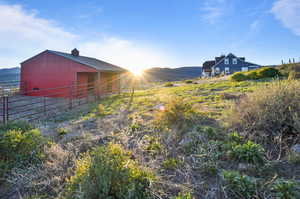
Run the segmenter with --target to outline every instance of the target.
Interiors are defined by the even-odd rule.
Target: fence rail
[[[12,90],[8,90],[12,92],[0,92],[0,123],[7,123],[8,121],[23,120],[32,121],[50,117],[54,117],[57,115],[88,103],[95,101],[101,97],[108,94],[108,92],[104,90],[107,88],[107,84],[100,84],[96,81],[94,82],[87,83],[81,84],[75,84],[53,88],[42,89],[38,90],[33,90],[25,92],[14,84],[14,85],[9,87],[14,89]],[[2,90],[6,90],[5,89],[2,83]]]

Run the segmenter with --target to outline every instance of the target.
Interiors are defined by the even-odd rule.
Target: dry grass
[[[275,154],[279,159],[282,153],[291,145],[299,140],[300,124],[299,120],[300,110],[300,81],[275,81],[269,85],[258,89],[254,92],[249,94],[238,102],[233,108],[227,116],[226,119],[230,126],[244,133],[246,137],[264,145],[268,149],[270,157],[274,157]]]

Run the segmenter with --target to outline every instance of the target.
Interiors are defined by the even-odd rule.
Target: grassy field
[[[300,104],[300,100],[294,88],[299,85],[298,80],[282,81],[270,79],[264,80],[234,82],[226,79],[217,79],[205,80],[196,79],[187,81],[158,84],[151,88],[135,91],[132,96],[130,92],[104,98],[97,103],[91,104],[88,113],[75,115],[69,118],[62,115],[58,122],[31,128],[26,124],[12,124],[7,127],[1,127],[0,131],[5,139],[1,139],[0,146],[4,150],[0,159],[0,174],[1,180],[0,197],[10,198],[19,194],[24,198],[65,198],[168,198],[181,199],[204,198],[283,198],[300,198],[299,182],[300,176],[299,156],[290,150],[295,143],[290,141],[299,139],[297,121],[298,106],[288,106],[291,116],[277,114],[276,110],[285,110],[287,103]],[[268,119],[272,117],[271,113],[276,114],[276,121],[283,128],[278,128],[279,137],[273,136],[277,130],[269,130],[257,125],[257,118],[269,126]],[[22,156],[10,157],[11,153],[21,151]],[[285,104],[276,103],[283,101],[284,96],[290,96]],[[276,94],[278,90],[282,91],[282,97]],[[277,150],[278,138],[282,140]],[[257,96],[265,94],[265,96],[258,100]],[[251,106],[244,106],[246,102],[251,102]],[[269,145],[274,141],[272,149]],[[16,135],[20,139],[13,139]],[[9,146],[15,146],[12,150]]]

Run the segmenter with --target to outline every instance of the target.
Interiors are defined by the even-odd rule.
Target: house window
[[[242,67],[242,71],[248,71],[248,67]]]
[[[229,63],[229,59],[227,57],[224,62],[227,66]]]
[[[215,70],[216,73],[220,73],[220,68],[218,67],[216,67]]]
[[[237,64],[237,58],[233,58],[233,64]]]
[[[231,73],[230,72],[229,67],[225,67],[225,74]]]

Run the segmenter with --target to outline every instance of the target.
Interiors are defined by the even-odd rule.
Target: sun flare
[[[143,75],[144,71],[143,69],[132,69],[131,72],[133,75],[139,77]]]

